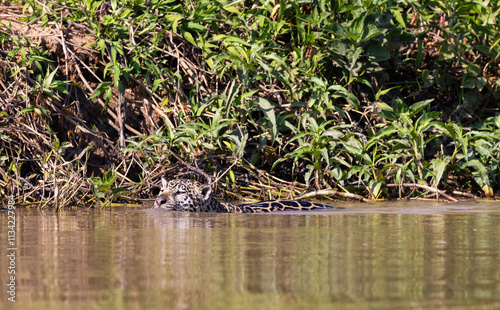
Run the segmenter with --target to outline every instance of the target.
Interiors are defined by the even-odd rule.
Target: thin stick
[[[122,115],[124,104],[124,97],[121,91],[120,90],[118,91],[119,95],[117,111],[117,115],[119,126],[119,140],[120,148],[122,151],[125,147],[124,129],[123,114]]]
[[[201,169],[194,167],[183,160],[178,156],[170,150],[169,151],[172,156],[173,156],[184,165],[189,169],[196,172],[201,174],[202,175],[207,179],[208,184],[212,184],[211,179],[211,177],[203,171]]]

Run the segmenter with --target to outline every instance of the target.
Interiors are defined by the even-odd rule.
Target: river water
[[[335,210],[262,214],[197,214],[121,207],[106,211],[76,210],[57,213],[47,210],[19,210],[16,219],[15,303],[8,301],[9,265],[7,237],[7,212],[0,212],[0,235],[2,248],[0,260],[0,278],[3,288],[0,292],[0,308],[7,309],[337,309],[500,309],[500,202],[469,203],[412,203],[362,204],[345,204],[346,210]]]

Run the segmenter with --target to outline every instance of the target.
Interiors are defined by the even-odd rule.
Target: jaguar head
[[[177,211],[206,212],[206,203],[210,197],[211,191],[211,185],[202,185],[195,181],[186,179],[182,179],[167,181],[162,177],[162,187],[160,193],[156,199],[153,208],[159,208],[167,210]]]

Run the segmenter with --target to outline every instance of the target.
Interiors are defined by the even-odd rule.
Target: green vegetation
[[[29,1],[4,5],[0,31],[1,56],[0,181],[2,195],[15,194],[25,202],[38,201],[59,207],[75,202],[109,201],[121,197],[150,198],[162,175],[175,178],[186,168],[171,155],[171,151],[215,177],[226,194],[258,197],[297,196],[313,189],[337,188],[339,192],[359,194],[369,199],[414,196],[434,191],[449,197],[451,191],[493,197],[500,187],[500,78],[500,1],[378,1],[362,0],[332,1],[213,1],[205,0],[99,1],[55,0],[47,2]]]

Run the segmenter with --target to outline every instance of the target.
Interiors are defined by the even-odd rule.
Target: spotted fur
[[[304,201],[274,200],[248,204],[235,205],[228,203],[222,203],[216,200],[211,194],[211,185],[203,185],[196,181],[185,179],[179,179],[168,181],[162,178],[162,188],[156,200],[153,208],[158,208],[176,211],[203,212],[230,213],[254,213],[278,211],[325,209],[335,209],[335,207],[321,204]]]

